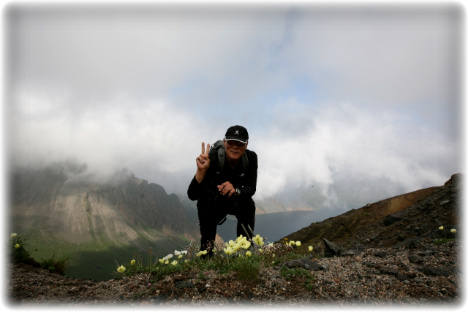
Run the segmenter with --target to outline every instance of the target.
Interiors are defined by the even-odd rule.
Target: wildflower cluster
[[[21,262],[26,261],[30,258],[30,255],[24,247],[25,245],[25,241],[21,237],[16,234],[18,233],[12,233],[10,236],[10,253],[13,261],[17,262]]]
[[[435,240],[435,244],[442,244],[452,240],[455,238],[455,233],[456,235],[457,231],[455,228],[450,229],[450,231],[449,232],[445,230],[444,226],[441,226],[438,228],[440,232],[441,230],[441,237]]]
[[[453,234],[455,234],[457,232],[455,228],[453,228],[449,231]],[[441,226],[440,225],[439,230],[443,231],[444,230],[444,226]]]
[[[225,244],[226,246],[224,249],[224,253],[227,255],[231,255],[236,253],[242,250],[246,250],[250,249],[251,245],[251,243],[247,238],[242,235],[236,239],[236,241],[231,240],[227,243]],[[248,251],[248,255],[246,251],[246,256],[250,256],[252,255],[250,251]]]
[[[183,261],[182,260],[185,255],[187,255],[188,251],[186,250],[180,251],[176,250],[175,249],[174,254],[169,254],[164,257],[160,259],[159,258],[159,263],[169,265],[175,266],[179,264],[179,261]],[[171,261],[170,260],[174,258],[175,255],[177,259],[175,259]]]
[[[70,259],[66,255],[58,258],[54,255],[50,258],[44,259],[39,262],[37,262],[25,248],[26,244],[26,239],[22,239],[17,233],[12,233],[10,236],[10,256],[12,261],[16,263],[26,263],[30,264],[33,263],[39,265],[41,268],[49,270],[51,272],[59,274],[64,275],[68,268],[68,263]]]
[[[117,265],[117,272],[121,274],[128,275],[141,272],[150,272],[153,279],[160,279],[166,275],[184,271],[197,271],[202,272],[214,270],[221,274],[229,274],[234,273],[236,277],[242,280],[254,280],[259,278],[259,270],[262,265],[269,266],[273,265],[293,259],[303,258],[306,253],[309,254],[313,249],[310,245],[307,253],[307,247],[303,247],[299,253],[300,241],[296,241],[292,244],[287,245],[280,243],[269,243],[261,236],[258,234],[250,239],[242,235],[233,240],[212,246],[209,258],[203,256],[208,255],[208,250],[201,250],[196,246],[192,244],[184,251],[175,251],[153,262],[149,261],[147,266],[139,266],[138,261],[132,260],[127,268],[123,265]]]

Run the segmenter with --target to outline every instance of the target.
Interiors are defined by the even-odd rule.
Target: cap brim
[[[232,140],[244,143],[247,143],[248,141],[244,139],[241,139],[237,137],[228,137],[230,136],[224,138],[227,140]]]

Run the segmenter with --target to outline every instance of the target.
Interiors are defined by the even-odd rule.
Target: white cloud
[[[461,151],[453,146],[454,142],[438,137],[436,132],[429,129],[425,129],[407,120],[408,116],[385,113],[378,115],[363,111],[358,106],[351,104],[325,105],[313,112],[305,107],[298,115],[308,116],[309,122],[299,135],[282,137],[278,135],[261,138],[261,144],[257,144],[259,156],[262,161],[260,165],[258,197],[262,198],[296,188],[309,189],[313,186],[321,190],[323,194],[329,194],[339,197],[339,203],[343,204],[347,198],[353,197],[357,185],[362,185],[359,195],[361,201],[368,199],[377,199],[381,196],[396,195],[403,191],[407,192],[444,183],[459,167]],[[281,133],[284,125],[279,128],[272,129],[272,133],[277,134]],[[277,117],[281,125],[282,116],[279,109]],[[447,158],[455,161],[447,164]],[[339,188],[341,193],[333,195]],[[385,183],[383,190],[379,183]],[[284,105],[285,115],[288,106]]]
[[[171,192],[184,193],[195,170],[195,157],[200,153],[200,141],[213,142],[222,138],[227,127],[238,123],[246,126],[251,134],[250,147],[260,155],[257,199],[285,192],[293,193],[293,188],[308,190],[312,187],[324,204],[339,205],[443,183],[451,174],[460,170],[460,145],[458,133],[457,66],[458,12],[444,9],[413,11],[388,11],[319,9],[290,10],[281,7],[234,10],[200,10],[165,7],[137,7],[136,11],[100,10],[51,10],[44,6],[37,11],[13,7],[6,12],[9,19],[9,72],[10,99],[7,112],[10,126],[9,150],[14,162],[34,162],[38,159],[52,161],[71,158],[88,163],[88,169],[108,172],[125,167],[140,177],[161,184]]]

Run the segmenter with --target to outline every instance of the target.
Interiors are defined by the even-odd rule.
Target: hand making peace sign
[[[210,166],[209,152],[210,150],[210,144],[207,144],[206,151],[205,150],[205,144],[206,143],[202,142],[202,151],[200,155],[196,158],[197,167],[196,178],[200,184],[203,180],[206,172]]]

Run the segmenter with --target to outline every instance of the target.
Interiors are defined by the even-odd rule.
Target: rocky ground
[[[458,175],[427,197],[402,212],[387,217],[380,222],[378,234],[373,226],[372,234],[360,239],[358,234],[353,236],[351,247],[334,249],[327,246],[325,251],[330,256],[317,255],[313,258],[292,261],[273,267],[261,268],[258,280],[246,282],[239,279],[234,273],[223,275],[213,271],[191,272],[169,275],[160,280],[149,274],[142,274],[105,281],[78,280],[50,273],[46,270],[23,264],[10,264],[10,277],[8,288],[8,303],[12,306],[59,305],[116,305],[145,306],[152,305],[175,306],[233,306],[242,305],[271,306],[282,305],[301,306],[326,304],[343,306],[356,305],[439,305],[460,306],[463,302],[461,282],[462,277],[460,255],[462,240],[459,236],[461,225],[452,217],[458,213],[457,206],[460,198],[459,177]],[[281,274],[281,266],[305,268],[309,274],[295,274],[288,276]],[[450,222],[449,226],[440,231],[439,226]],[[457,228],[457,234],[450,232],[452,226]]]
[[[261,269],[259,280],[253,283],[240,281],[235,275],[221,275],[211,271],[203,272],[193,272],[168,276],[159,281],[154,281],[151,275],[143,274],[100,282],[74,279],[50,273],[46,270],[22,264],[12,266],[9,288],[9,302],[13,305],[67,304],[76,305],[124,304],[131,305],[225,305],[249,304],[266,306],[280,304],[292,305],[327,304],[341,305],[356,304],[432,304],[437,303],[457,305],[461,303],[460,282],[461,275],[458,258],[460,242],[452,241],[436,246],[432,240],[422,240],[413,249],[369,248],[361,250],[351,250],[338,257],[315,259],[306,259],[286,264],[290,266],[296,265],[310,269],[310,276],[293,276],[291,280],[281,275],[280,266]]]

